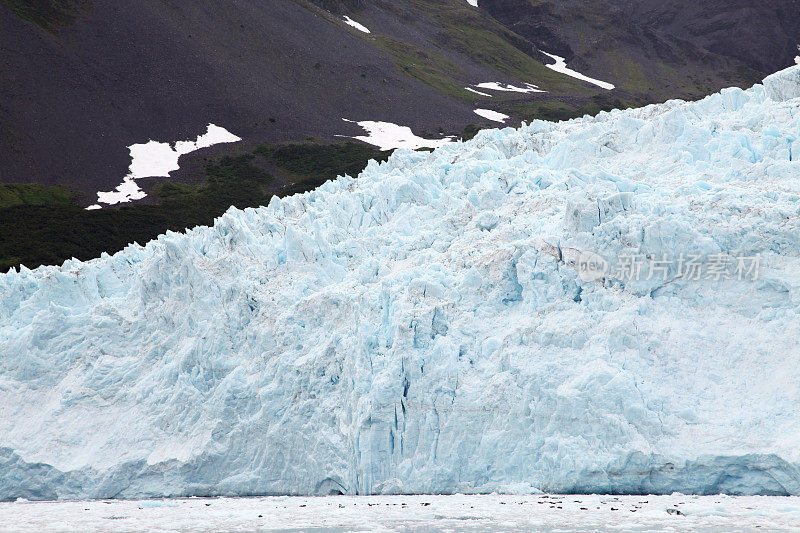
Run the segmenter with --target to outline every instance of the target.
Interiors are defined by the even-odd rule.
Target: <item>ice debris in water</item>
[[[800,494],[800,130],[800,67],[793,67],[746,91],[732,88],[694,103],[677,101],[557,123],[538,121],[518,129],[482,131],[475,139],[424,153],[399,150],[384,164],[371,163],[358,179],[344,176],[310,193],[273,201],[265,208],[229,211],[212,226],[165,234],[149,244],[93,260],[0,275],[0,499],[74,498],[204,495],[537,491]],[[678,275],[675,265],[626,280],[613,274],[623,257],[708,256],[761,257],[759,276],[693,279]],[[608,262],[608,272],[584,282],[576,261],[587,252]]]

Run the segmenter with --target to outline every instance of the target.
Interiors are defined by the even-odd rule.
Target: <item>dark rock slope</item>
[[[4,72],[0,79],[0,119],[4,144],[0,150],[0,178],[4,181],[34,181],[72,185],[89,192],[118,184],[129,163],[126,145],[151,139],[168,141],[194,138],[213,122],[248,140],[268,141],[360,132],[358,128],[343,122],[341,118],[390,120],[427,128],[462,125],[472,120],[469,103],[446,97],[426,84],[398,72],[385,53],[355,32],[292,0],[240,1],[225,9],[211,0],[188,3],[145,0],[135,2],[117,1],[98,2],[74,23],[48,32],[0,7],[0,60]]]
[[[695,98],[729,85],[748,85],[792,64],[800,38],[800,0],[776,0],[768,2],[755,2],[751,0],[714,0],[710,1],[662,0],[482,0],[481,7],[513,31],[545,50],[549,49],[566,58],[570,66],[578,70],[616,80],[618,87],[650,101],[656,101],[674,97]]]
[[[388,121],[412,127],[416,133],[458,133],[468,124],[491,125],[472,111],[477,107],[492,108],[512,116],[511,124],[537,117],[555,119],[620,105],[632,105],[674,97],[696,97],[726,85],[746,85],[791,62],[798,37],[798,0],[755,3],[744,0],[704,2],[685,1],[481,0],[477,9],[462,0],[233,0],[223,5],[216,1],[124,0],[0,0],[0,182],[32,182],[69,185],[91,195],[118,184],[129,163],[126,145],[149,140],[172,141],[197,137],[209,122],[223,126],[250,143],[334,139],[337,134],[358,135],[361,128],[342,119]],[[570,67],[616,84],[618,89],[608,92],[545,68],[539,49],[567,57]],[[549,92],[535,95],[503,93],[488,99],[464,90],[465,85],[488,81],[537,84]],[[368,35],[343,23],[347,14],[372,30]]]

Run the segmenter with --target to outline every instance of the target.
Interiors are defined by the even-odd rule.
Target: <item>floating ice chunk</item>
[[[349,25],[367,34],[371,33],[369,29],[365,26],[355,21],[348,16],[344,16],[344,21]]]
[[[497,122],[504,123],[509,117],[509,116],[499,112],[491,110],[483,109],[475,109],[474,112],[478,115],[489,120]]]
[[[191,498],[185,499],[70,501],[28,503],[24,500],[0,504],[4,531],[36,531],[42,533],[73,531],[116,533],[135,531],[401,531],[594,531],[600,533],[642,531],[784,531],[800,531],[800,497],[745,497],[664,495],[630,496],[594,494],[556,495],[542,494],[525,481],[504,485],[494,494],[466,495],[405,495],[397,478],[386,481],[387,496],[360,496],[225,498]]]
[[[555,71],[595,85],[607,90],[611,90],[615,88],[613,84],[598,80],[584,75],[567,67],[564,58],[556,55],[547,53],[542,51],[542,53],[556,61],[554,64],[546,65],[549,68]]]
[[[474,7],[478,7],[478,0],[466,0],[468,4]]]

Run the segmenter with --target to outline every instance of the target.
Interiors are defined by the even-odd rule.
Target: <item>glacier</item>
[[[271,201],[265,208],[228,211],[211,226],[175,233],[87,262],[71,260],[59,267],[21,268],[0,276],[0,499],[132,498],[197,495],[553,492],[800,494],[800,65],[775,74],[747,91],[731,87],[697,102],[674,101],[557,123],[535,121],[520,128],[482,131],[474,140],[446,145],[430,153],[399,150],[385,163],[371,162],[358,178],[343,176],[309,193]],[[615,265],[627,254],[760,256],[758,278],[686,279],[670,268],[643,279],[617,280],[611,273],[585,282],[575,258],[590,252]]]

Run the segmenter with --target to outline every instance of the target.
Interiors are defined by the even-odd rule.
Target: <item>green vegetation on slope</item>
[[[372,158],[384,160],[389,154],[361,144],[345,143],[333,145],[304,145],[260,146],[253,153],[218,159],[205,167],[205,181],[197,185],[173,182],[166,182],[156,186],[151,194],[160,201],[157,205],[132,204],[113,209],[87,211],[77,204],[73,193],[65,189],[23,185],[7,185],[0,188],[0,273],[23,264],[31,269],[45,264],[59,264],[72,257],[84,260],[99,257],[102,252],[115,253],[134,241],[143,244],[168,230],[179,231],[200,225],[210,225],[231,206],[242,208],[266,205],[274,193],[281,196],[314,189],[326,180],[345,173],[356,176]],[[265,163],[270,164],[276,175],[265,170]]]
[[[283,182],[289,182],[278,191],[279,196],[284,196],[315,189],[326,181],[345,174],[355,177],[363,170],[370,159],[385,161],[392,151],[382,152],[368,145],[351,142],[341,144],[326,145],[306,144],[264,145],[257,147],[254,153],[265,158]]]
[[[69,205],[74,203],[77,197],[75,192],[65,187],[57,186],[46,186],[35,184],[0,184],[0,209],[22,205],[33,206],[56,205]]]
[[[572,78],[549,69],[533,57],[535,49],[531,43],[475,9],[463,0],[411,0],[411,5],[440,29],[436,35],[439,52],[430,47],[424,48],[383,35],[372,34],[365,37],[391,56],[399,73],[419,80],[445,95],[463,100],[475,101],[480,99],[478,95],[465,90],[465,85],[474,84],[476,80],[467,79],[463,69],[442,51],[448,50],[462,54],[506,77],[540,85],[552,94],[566,94],[586,98],[598,91]],[[494,101],[503,101],[520,97],[512,94],[493,94]],[[402,16],[402,12],[398,10],[396,14]]]
[[[552,93],[565,93],[575,96],[589,96],[597,91],[574,79],[549,69],[530,55],[534,50],[532,44],[474,8],[462,0],[410,0],[411,4],[431,18],[442,29],[438,36],[442,45],[460,52],[498,72],[523,81],[538,84]]]
[[[585,99],[582,103],[571,102],[567,103],[557,100],[546,100],[520,103],[511,107],[512,111],[527,121],[538,119],[550,121],[558,121],[581,117],[585,115],[596,116],[599,112],[638,106],[642,104],[636,101],[622,100],[612,96],[596,95],[589,99]]]
[[[376,36],[374,39],[377,46],[392,56],[395,66],[400,73],[419,80],[443,94],[463,99],[474,100],[476,95],[464,89],[463,84],[457,80],[456,76],[463,76],[461,69],[454,63],[438,53],[420,48],[405,42],[383,36]]]

